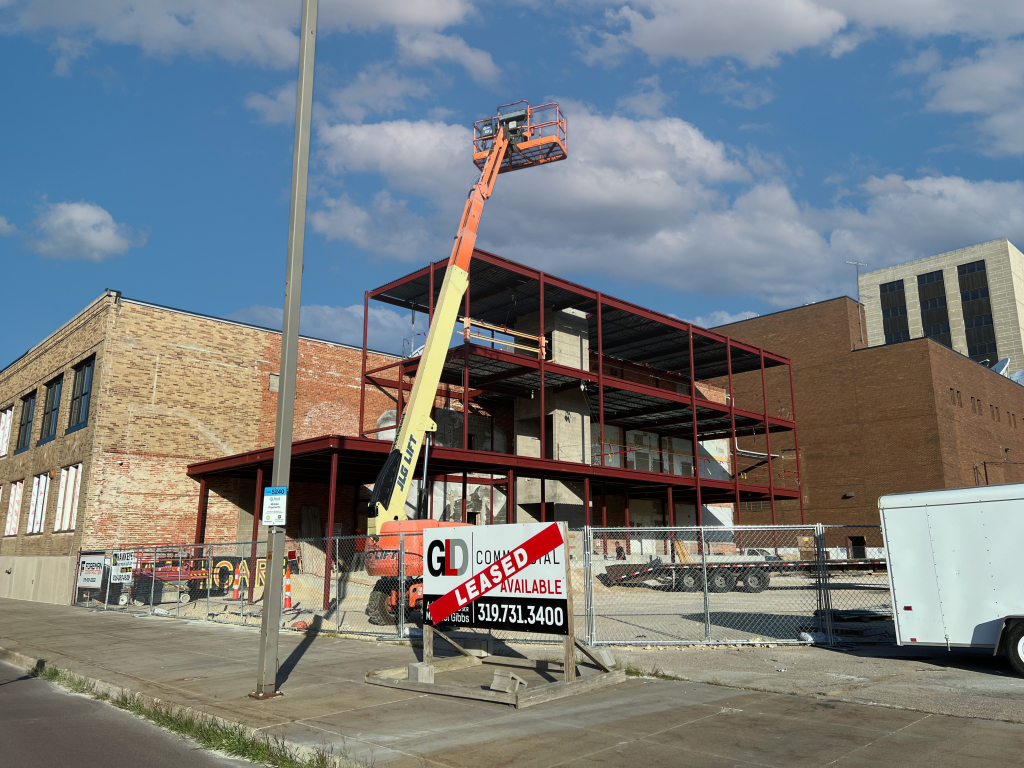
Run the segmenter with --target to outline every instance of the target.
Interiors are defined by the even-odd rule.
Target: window
[[[26,450],[29,446],[34,415],[34,410],[36,399],[36,392],[34,391],[22,398],[22,406],[21,419],[16,447],[16,453]]]
[[[991,420],[995,420],[995,410],[994,405],[990,404],[990,416]]]
[[[46,393],[42,423],[41,436],[38,444],[42,444],[54,439],[56,435],[58,414],[60,403],[63,376],[59,376],[46,385]]]
[[[971,397],[971,403],[972,413],[976,413],[976,402],[975,398]]]
[[[88,421],[92,379],[95,358],[92,357],[74,367],[74,378],[69,421],[68,432],[74,431],[87,425]]]
[[[47,494],[49,487],[49,473],[42,473],[34,477],[26,534],[32,534],[41,533],[43,529]]]
[[[54,531],[71,531],[75,529],[82,470],[82,463],[62,468],[59,486]]]
[[[22,499],[23,481],[18,481],[11,484],[10,491],[8,509],[4,535],[7,536],[16,536],[18,532],[18,528],[21,504]]]
[[[948,347],[952,347],[946,298],[946,294],[942,270],[918,276],[918,291],[920,302],[922,323],[925,336],[931,338]]]
[[[0,411],[0,457],[7,456],[10,439],[13,417],[14,406],[12,405]]]
[[[956,404],[957,406],[962,408],[962,401],[961,392],[957,390],[956,395]]]
[[[884,335],[886,344],[910,340],[908,320],[906,314],[906,304],[903,280],[898,280],[880,285],[880,301],[882,310]]]
[[[997,352],[985,262],[983,260],[958,266],[958,276],[968,348],[968,356],[978,362],[986,362],[990,365],[997,361]]]

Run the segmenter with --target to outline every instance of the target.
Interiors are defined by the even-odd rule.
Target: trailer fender
[[[1011,615],[1003,618],[993,655],[997,656],[1005,650],[1003,643],[1004,638],[1013,627],[1018,623],[1024,620],[1024,615]]]

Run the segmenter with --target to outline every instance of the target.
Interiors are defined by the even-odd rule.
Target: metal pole
[[[699,531],[700,548],[702,561],[703,585],[703,594],[705,619],[706,641],[710,643],[712,639],[709,596],[707,564],[707,549],[705,537],[705,530],[702,526]]]
[[[210,592],[212,588],[213,580],[212,557],[212,548],[208,550],[207,578],[206,583],[207,587],[206,592],[206,615],[205,620],[209,622],[210,608]]]
[[[405,565],[405,533],[400,533],[399,549],[398,556],[398,572],[399,576],[398,589],[399,590],[397,610],[397,626],[399,639],[404,639],[405,635],[405,596],[406,592]]]
[[[313,82],[318,0],[303,0],[300,33],[300,52],[293,163],[293,172],[281,350],[279,386],[272,482],[275,487],[289,486],[292,443],[302,276],[311,109],[313,105]],[[278,639],[282,614],[284,527],[273,526],[268,529],[266,580],[264,592],[257,684],[253,697],[264,698],[277,695],[276,680],[278,669]]]

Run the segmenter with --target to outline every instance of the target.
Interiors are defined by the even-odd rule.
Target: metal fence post
[[[397,626],[399,639],[404,639],[405,635],[405,542],[405,534],[400,532],[399,537],[398,568],[398,583]]]
[[[703,584],[703,593],[705,624],[705,633],[706,641],[710,643],[712,638],[708,581],[707,560],[707,543],[705,535],[705,528],[701,527],[698,532],[702,562]]]
[[[213,583],[212,560],[212,547],[208,548],[207,562],[206,599],[206,615],[204,621],[209,621],[210,609],[210,595]]]
[[[828,645],[835,645],[835,640],[832,616],[828,563],[824,528],[823,524],[819,523],[814,526],[815,554],[817,565],[818,597],[818,607],[822,622],[822,628],[826,635]]]
[[[596,644],[596,627],[592,578],[592,526],[585,526],[583,537],[584,550],[583,559],[584,575],[583,573],[584,593],[585,625],[585,636],[587,644],[592,645]]]
[[[107,575],[107,585],[105,593],[104,610],[106,612],[109,600],[110,582],[110,573],[108,569],[107,556],[105,552],[104,556],[103,573]]]
[[[176,618],[180,618],[181,594],[181,569],[183,553],[183,550],[179,547],[177,551],[178,567],[177,592],[176,599]]]
[[[156,585],[157,550],[155,546],[152,561],[152,568],[150,604],[151,615],[153,615],[155,597]]]

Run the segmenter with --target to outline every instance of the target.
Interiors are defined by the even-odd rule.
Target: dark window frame
[[[37,445],[42,445],[51,441],[56,437],[63,381],[63,373],[46,384],[46,391],[40,438]]]
[[[95,357],[93,354],[73,367],[74,375],[72,395],[69,411],[69,419],[66,434],[74,432],[87,426],[91,401],[92,383],[95,364]]]
[[[22,409],[15,451],[14,453],[18,454],[28,450],[31,446],[31,435],[34,418],[34,412],[37,396],[37,390],[34,390],[21,398]]]

